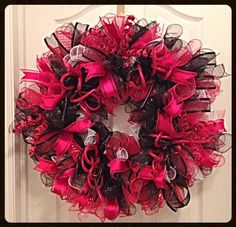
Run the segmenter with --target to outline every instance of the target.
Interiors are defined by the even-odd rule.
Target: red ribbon
[[[152,66],[153,70],[152,75],[155,75],[156,71],[161,73],[165,75],[162,79],[166,80],[168,79],[176,83],[180,82],[181,83],[186,83],[190,80],[188,79],[194,78],[197,74],[196,72],[192,72],[184,70],[177,68],[178,67],[184,65],[190,61],[192,57],[192,52],[186,47],[182,47],[180,50],[176,51],[171,51],[162,43],[153,48],[151,55],[152,61],[153,59],[153,64]]]
[[[58,172],[58,168],[56,163],[52,161],[44,159],[40,157],[38,157],[38,159],[39,163],[34,167],[34,169],[40,172],[48,173],[53,174],[54,174]]]
[[[65,153],[67,151],[71,154],[72,158],[77,161],[78,156],[81,151],[81,147],[74,141],[73,137],[73,133],[80,133],[84,132],[93,125],[95,125],[87,118],[82,118],[72,123],[64,129],[61,131],[55,131],[47,134],[41,137],[40,140],[36,143],[40,144],[46,141],[50,138],[54,136],[59,135],[58,139],[52,144],[52,148],[56,153],[59,157]]]
[[[131,25],[133,22],[135,18],[135,17],[131,15],[127,16],[123,16],[111,15],[110,17],[106,16],[100,18],[100,21],[104,29],[109,36],[116,41],[117,44],[119,44],[123,37],[126,31],[127,27]]]
[[[172,116],[170,116],[166,113],[161,113],[158,109],[158,112],[156,124],[156,131],[165,134],[170,135],[172,137],[176,138],[180,138],[182,135],[182,133],[176,132],[173,126],[172,121]]]
[[[21,71],[25,74],[24,75],[21,80],[21,83],[25,81],[28,82],[35,82],[39,83],[48,87],[51,83],[57,83],[59,82],[54,74],[49,71],[42,72],[34,70],[26,70],[22,69]]]
[[[140,170],[137,176],[137,178],[139,178],[145,180],[153,180],[153,181],[157,187],[157,188],[161,188],[164,189],[167,187],[165,181],[166,183],[166,172],[164,168],[163,161],[164,158],[163,155],[158,156],[152,153],[152,151],[149,151],[149,153],[151,153],[154,158],[153,163],[152,161],[152,166],[145,166],[142,168]]]
[[[85,63],[81,64],[81,67],[84,67],[87,72],[86,82],[90,80],[92,78],[99,77],[100,87],[101,90],[105,98],[116,97],[114,98],[120,99],[118,93],[117,88],[113,79],[113,77],[110,71],[106,69],[102,63],[100,62],[88,62],[90,63]]]
[[[56,176],[53,182],[52,191],[53,192],[59,195],[62,199],[66,198],[66,195],[69,194],[71,189],[68,183],[69,177],[73,176],[75,170],[72,166],[78,162],[78,157],[82,150],[82,148],[77,144],[73,138],[73,133],[79,133],[83,132],[92,126],[94,123],[90,122],[88,118],[82,118],[71,124],[66,128],[62,131],[52,132],[50,136],[54,136],[59,134],[59,136],[52,146],[52,148],[56,153],[56,157],[60,159],[61,156],[67,151],[69,152],[72,158],[65,166],[59,167],[63,170],[65,167],[70,169],[64,171],[63,173]],[[39,161],[40,162],[36,165],[35,169],[41,172],[54,174],[59,172],[59,168],[55,162],[38,157]],[[38,143],[41,143],[45,141],[49,138],[48,134],[40,139]]]
[[[107,164],[110,168],[110,174],[112,178],[115,178],[114,174],[117,173],[123,173],[128,171],[129,169],[129,165],[127,160],[125,159],[114,159]]]
[[[152,26],[148,31],[143,34],[145,35],[140,36],[138,40],[132,44],[131,49],[135,49],[139,50],[144,48],[148,43],[158,38],[159,36],[157,34],[157,29],[159,25],[160,24],[155,24],[157,25]]]
[[[61,198],[62,199],[66,199],[69,197],[67,196],[71,194],[71,188],[68,182],[69,177],[73,176],[75,171],[75,168],[71,168],[67,170],[66,170],[61,174],[59,175],[54,179],[53,184],[51,190],[53,193],[58,194]]]
[[[47,89],[44,90],[44,93],[39,93],[35,91],[32,90],[31,94],[34,96],[29,98],[29,96],[25,97],[30,103],[32,105],[39,104],[40,107],[47,110],[51,110],[55,108],[56,104],[65,96],[65,90],[57,79],[55,75],[49,72],[42,72],[30,70],[23,70],[23,71],[25,75],[22,79],[21,82],[27,81],[30,82],[35,82],[44,85]],[[40,100],[39,102],[35,103],[33,97],[35,97],[39,98]],[[31,100],[33,101],[31,103],[30,100]]]
[[[104,208],[104,213],[105,217],[109,219],[110,220],[114,220],[119,214],[120,208],[119,210],[119,205],[117,199],[118,198],[113,198],[115,199],[107,199],[107,203],[105,207]]]
[[[172,145],[173,144],[184,144],[189,143],[198,144],[211,143],[214,138],[209,137],[215,135],[219,133],[225,132],[226,130],[224,126],[224,121],[223,119],[219,119],[214,121],[200,122],[195,125],[192,126],[192,130],[185,132],[176,132],[173,126],[172,120],[172,116],[170,116],[164,112],[165,113],[160,113],[159,109],[158,111],[158,115],[156,123],[156,132],[158,133],[150,133],[151,138],[152,137],[156,139],[155,140],[154,145],[158,147],[159,146],[164,146],[159,143],[160,139],[164,139],[171,140]],[[197,135],[198,139],[195,138]],[[197,131],[194,130],[196,129]]]

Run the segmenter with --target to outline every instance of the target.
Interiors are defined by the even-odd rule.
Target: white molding
[[[28,160],[27,148],[26,144],[23,142],[23,138],[21,137],[20,143],[19,141],[20,147],[20,183],[20,188],[21,204],[21,221],[27,221],[28,219],[28,195],[27,197],[28,176],[27,171],[28,167],[27,158]],[[19,68],[26,68],[26,46],[25,42],[26,42],[25,36],[26,32],[25,25],[25,5],[21,5],[17,8],[18,12],[18,16],[17,20],[18,24],[18,40],[17,44],[18,50],[18,67],[14,69],[16,72],[15,77],[17,77],[17,84],[15,81],[15,86],[19,87],[19,80],[20,76],[19,72]]]
[[[96,9],[103,6],[104,5],[90,5],[88,6],[82,10],[75,14],[71,16],[64,18],[59,19],[55,19],[55,22],[59,24],[61,24],[66,23],[66,22],[75,20],[85,15],[92,10]]]
[[[167,5],[159,5],[158,7],[162,8],[166,10],[170,13],[180,18],[187,20],[187,21],[198,22],[204,19],[202,18],[204,17],[197,17],[189,15],[185,13],[181,12],[180,11],[176,9],[171,6]]]
[[[9,124],[10,126],[14,117],[14,85],[13,80],[14,82],[13,73],[14,75],[12,64],[13,66],[13,40],[10,38],[13,37],[13,27],[11,26],[13,23],[13,10],[12,6],[8,6],[5,10],[5,91],[9,91],[7,95],[5,95],[5,219],[9,222],[14,222],[16,214],[15,213],[15,173],[14,175],[15,169],[15,139],[13,135],[9,133]]]
[[[198,17],[189,15],[185,13],[179,11],[171,6],[167,5],[153,5],[153,6],[161,8],[167,11],[171,14],[183,19],[194,22],[198,22],[202,20],[204,18],[202,17]],[[90,5],[88,6],[79,12],[71,16],[64,18],[59,19],[55,19],[55,22],[61,24],[68,22],[66,21],[71,21],[79,18],[83,16],[92,10],[97,9],[104,5]]]
[[[27,201],[27,159],[26,146],[22,141],[22,136],[15,136],[13,133],[9,132],[9,126],[13,123],[15,112],[15,101],[18,95],[19,87],[19,68],[25,66],[25,39],[24,6],[22,5],[18,6],[10,5],[6,8],[5,15],[6,24],[5,29],[5,61],[5,93],[6,91],[5,100],[5,176],[5,219],[10,222],[27,221],[27,208],[28,210]]]

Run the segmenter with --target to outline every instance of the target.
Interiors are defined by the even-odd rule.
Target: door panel
[[[14,111],[15,101],[19,88],[19,77],[23,75],[18,68],[35,68],[36,56],[41,54],[47,50],[42,38],[49,35],[59,26],[65,23],[78,21],[82,23],[87,23],[92,26],[96,24],[99,18],[107,13],[116,13],[116,5],[15,5],[7,7],[5,12],[6,22],[6,81],[5,88],[7,93],[5,103],[5,107],[7,115],[5,128],[6,130],[14,118]],[[21,138],[5,132],[6,144],[6,176],[5,187],[6,193],[5,202],[6,220],[13,222],[78,222],[76,212],[68,211],[69,205],[50,192],[50,188],[46,188],[41,182],[38,172],[33,170],[34,164],[27,156],[26,146],[22,142]],[[182,25],[184,32],[181,38],[187,41],[194,38],[202,39],[203,47],[208,47],[220,53],[217,60],[225,64],[226,71],[231,74],[231,9],[227,6],[219,5],[125,5],[125,14],[134,14],[138,19],[145,18],[149,21],[157,20],[164,32],[167,25],[174,23]],[[203,182],[195,184],[191,189],[191,199],[188,206],[174,213],[167,206],[154,215],[148,217],[138,208],[135,216],[124,218],[119,218],[114,222],[227,222],[231,217],[231,150],[225,155],[226,163],[220,169],[216,169],[210,177]],[[231,133],[231,77],[222,79],[222,87],[223,91],[213,105],[213,109],[226,109],[225,119],[226,129]],[[114,129],[129,132],[129,124],[119,124],[128,118],[120,108],[115,112],[117,116],[110,121]],[[83,215],[82,221],[95,222],[100,221],[91,215]]]

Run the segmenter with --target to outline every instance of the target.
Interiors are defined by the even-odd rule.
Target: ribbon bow
[[[120,99],[118,93],[117,88],[113,79],[113,76],[109,70],[105,68],[105,67],[102,62],[88,62],[90,63],[85,63],[81,64],[81,67],[84,67],[88,74],[87,74],[85,82],[87,82],[91,79],[97,77],[99,77],[100,88],[105,98],[108,98],[113,97],[119,100]]]

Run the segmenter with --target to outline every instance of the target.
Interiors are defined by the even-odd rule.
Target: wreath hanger
[[[125,5],[117,5],[117,15],[124,15],[125,13]]]

